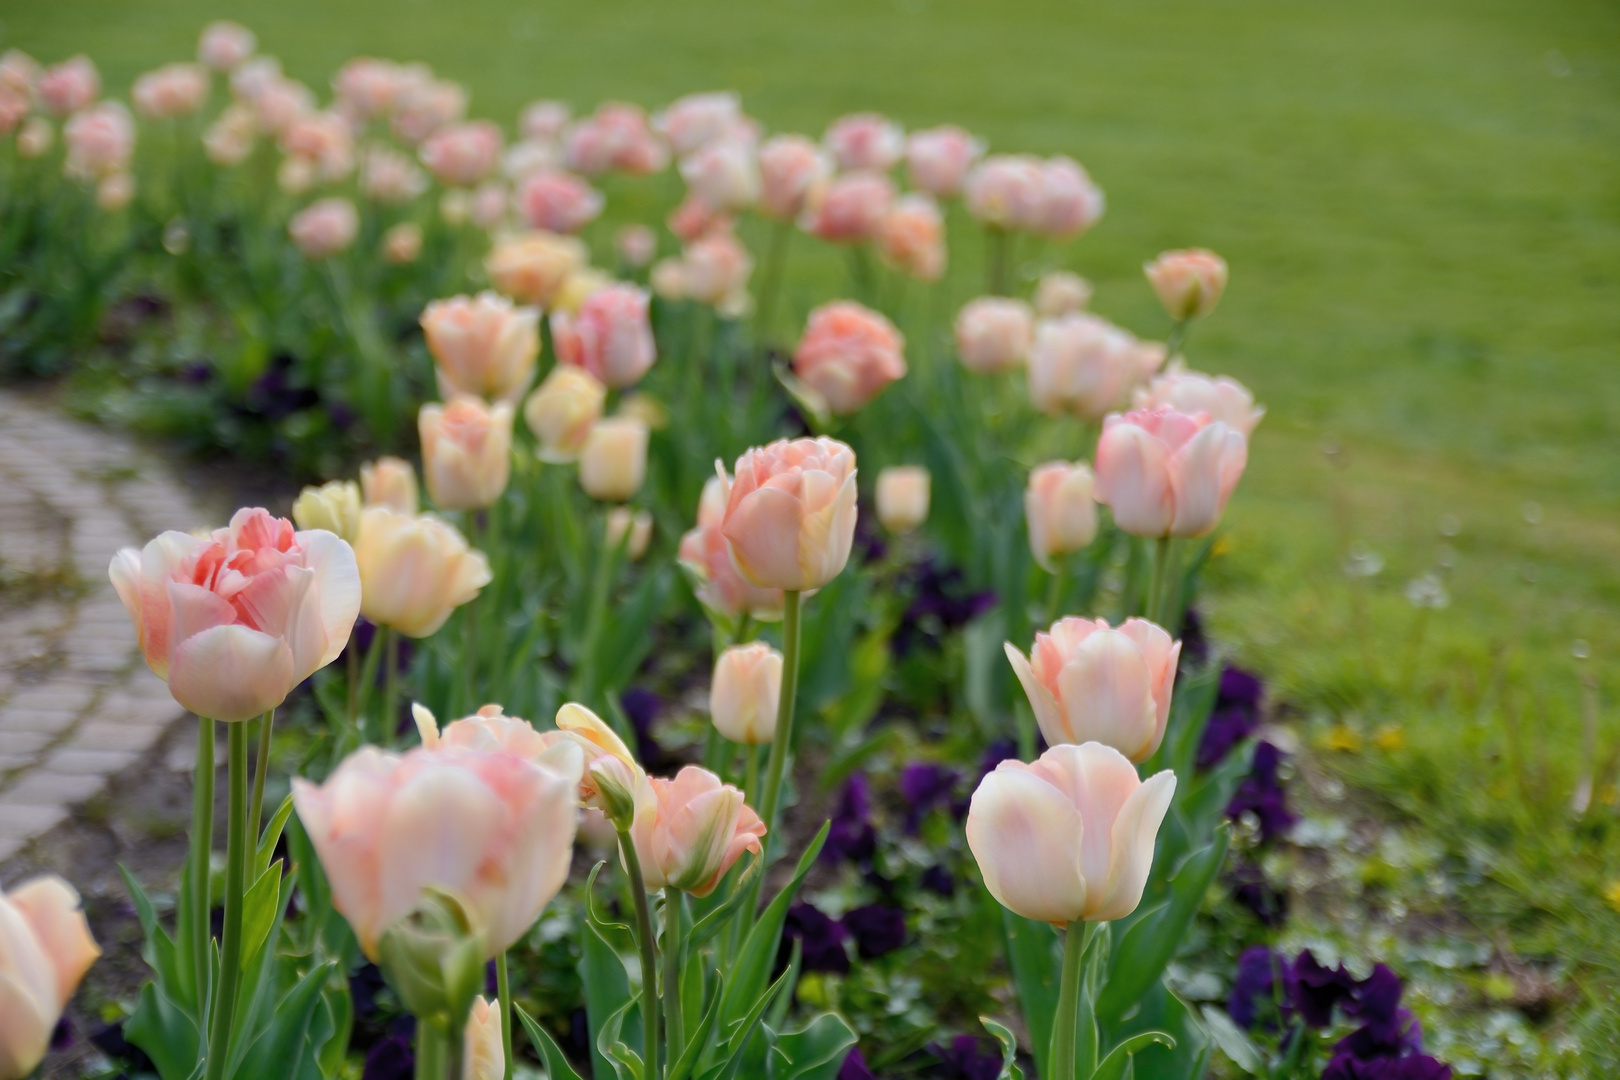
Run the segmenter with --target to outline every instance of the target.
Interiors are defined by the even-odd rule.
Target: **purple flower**
[[[901,772],[899,787],[902,798],[909,805],[904,824],[908,833],[916,833],[923,818],[937,806],[949,807],[955,812],[954,800],[960,776],[956,771],[936,763],[923,762],[907,765]]]
[[[1289,904],[1287,893],[1273,886],[1259,865],[1241,857],[1227,877],[1235,901],[1251,912],[1262,925],[1271,928],[1280,927],[1286,921]]]
[[[846,913],[841,921],[844,928],[854,938],[860,957],[868,959],[877,958],[903,946],[906,936],[905,914],[900,908],[880,903],[874,903],[855,908]]]
[[[1196,761],[1198,769],[1209,769],[1223,759],[1235,745],[1251,736],[1258,727],[1262,716],[1260,707],[1263,685],[1256,675],[1232,666],[1223,669],[1214,707],[1200,741]]]
[[[876,1080],[876,1075],[868,1065],[861,1051],[858,1046],[850,1049],[843,1062],[837,1075],[837,1080]]]
[[[966,1034],[953,1037],[948,1047],[935,1043],[929,1045],[929,1050],[937,1057],[945,1068],[944,1075],[952,1080],[997,1080],[1001,1073],[1002,1057],[999,1047],[987,1046],[987,1041]]]
[[[975,790],[979,783],[1004,760],[1016,760],[1018,756],[1017,743],[1008,737],[991,741],[982,755],[978,774],[974,783]]]
[[[876,832],[870,820],[870,788],[865,773],[855,772],[846,782],[832,817],[827,840],[819,857],[822,861],[831,862],[846,860],[859,864],[871,859],[876,849]]]
[[[844,974],[850,970],[850,961],[844,944],[847,932],[844,927],[807,902],[798,902],[789,908],[785,919],[782,940],[778,957],[778,968],[786,967],[791,951],[792,940],[797,939],[801,942],[803,970]]]
[[[362,1080],[410,1080],[415,1070],[415,1056],[410,1036],[395,1033],[387,1036],[373,1045],[367,1054],[362,1073]]]
[[[970,622],[995,606],[997,599],[995,592],[970,590],[961,571],[953,567],[942,567],[937,559],[929,558],[909,568],[899,584],[901,589],[910,591],[912,598],[891,640],[891,651],[898,656],[904,656],[919,645],[937,646],[946,636]]]
[[[1208,660],[1209,652],[1208,640],[1203,630],[1202,619],[1196,608],[1189,606],[1184,613],[1179,639],[1182,643],[1180,662],[1183,670],[1201,666]]]
[[[50,1051],[59,1052],[69,1049],[74,1044],[74,1027],[69,1017],[64,1014],[59,1019],[53,1030],[49,1044]]]
[[[953,875],[941,865],[936,864],[924,871],[920,879],[923,887],[943,897],[950,897],[954,896],[956,884]]]
[[[1286,962],[1280,954],[1266,946],[1252,946],[1240,955],[1234,980],[1227,1004],[1227,1010],[1234,1023],[1245,1030],[1253,1030],[1262,1020],[1268,1029],[1275,1029],[1278,994],[1275,980],[1286,971]],[[1286,992],[1282,995],[1282,1006],[1285,1012],[1288,1004]]]
[[[1357,983],[1341,964],[1333,968],[1328,968],[1320,964],[1309,950],[1304,950],[1296,958],[1289,970],[1289,977],[1292,1003],[1307,1026],[1320,1029],[1331,1026],[1334,1006],[1348,1001],[1356,991]]]
[[[658,742],[653,732],[653,727],[663,707],[663,700],[655,693],[640,686],[624,690],[620,697],[620,703],[634,733],[638,758],[649,768],[661,771],[683,764],[670,756]]]
[[[1227,816],[1234,819],[1240,818],[1246,813],[1253,814],[1258,823],[1261,843],[1266,843],[1285,834],[1297,820],[1297,816],[1288,808],[1286,791],[1277,775],[1284,756],[1275,745],[1267,741],[1260,741],[1255,748],[1251,772],[1240,784],[1226,810]]]
[[[1331,1060],[1322,1074],[1321,1080],[1451,1080],[1453,1073],[1451,1067],[1428,1055],[1418,1054],[1402,1058],[1387,1058],[1361,1059],[1349,1054],[1340,1053]]]

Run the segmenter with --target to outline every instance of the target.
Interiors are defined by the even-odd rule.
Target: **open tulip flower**
[[[881,314],[852,301],[836,301],[812,310],[793,358],[793,374],[822,397],[834,415],[845,415],[858,411],[891,383],[906,375],[907,367],[903,356],[904,338],[891,322]]]
[[[1215,528],[1247,464],[1248,445],[1244,433],[1203,412],[1190,415],[1164,405],[1153,409],[1107,416],[1096,454],[1096,499],[1110,507],[1117,525],[1131,535],[1154,538],[1202,536]]]
[[[672,781],[655,777],[650,781],[656,801],[655,811],[638,817],[631,832],[648,891],[668,887],[700,897],[708,895],[745,850],[759,854],[766,827],[757,814],[745,804],[742,790],[722,783],[713,773],[696,766],[685,766]]]
[[[511,301],[487,290],[475,297],[461,296],[429,303],[420,320],[428,347],[434,359],[440,395],[448,398],[458,393],[514,403],[522,398],[532,380],[539,353],[538,309],[515,307]]]
[[[435,504],[443,509],[464,510],[481,509],[492,505],[504,491],[510,478],[513,406],[503,401],[491,407],[477,397],[458,393],[447,405],[423,404],[418,417],[427,489]]]
[[[1168,371],[1153,378],[1147,386],[1136,390],[1132,406],[1137,410],[1149,410],[1164,406],[1189,415],[1205,413],[1249,438],[1265,414],[1266,409],[1255,405],[1253,394],[1238,381],[1227,376],[1214,377],[1186,369],[1179,361],[1174,361]]]
[[[800,592],[823,587],[843,570],[852,548],[856,514],[855,455],[846,444],[825,438],[782,440],[747,452],[738,460],[721,529],[738,569],[755,586]]]
[[[745,613],[760,621],[775,621],[781,619],[783,603],[782,590],[756,586],[743,576],[733,559],[722,530],[732,482],[721,465],[716,465],[721,474],[706,481],[700,502],[696,526],[683,535],[679,547],[679,562],[694,580],[697,598],[707,609],[727,620],[734,620]]]
[[[59,1018],[87,970],[101,953],[92,937],[75,889],[55,875],[35,878],[0,896],[0,1079],[19,1080],[30,1075],[44,1056]]]
[[[384,506],[368,506],[362,511],[354,549],[362,585],[361,611],[370,621],[419,639],[437,631],[457,608],[475,598],[493,578],[485,555],[470,548],[462,534],[452,525],[433,515],[402,514]]]

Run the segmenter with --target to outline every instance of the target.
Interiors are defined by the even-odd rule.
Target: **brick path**
[[[183,715],[161,680],[151,674],[139,656],[131,623],[107,576],[109,562],[118,548],[138,545],[167,528],[187,529],[208,522],[166,468],[114,433],[67,419],[26,397],[0,392],[0,865],[68,817],[73,808],[103,793],[111,777],[141,761]]]

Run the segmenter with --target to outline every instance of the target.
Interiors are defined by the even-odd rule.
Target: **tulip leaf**
[[[299,1074],[306,1055],[310,1053],[312,1040],[308,1036],[312,1020],[327,979],[336,966],[329,960],[310,969],[273,1008],[269,1024],[249,1046],[243,1047],[240,1064],[230,1075],[236,1080],[286,1080]]]
[[[587,920],[600,931],[614,930],[628,934],[632,933],[631,927],[626,923],[606,920],[596,909],[594,901],[594,884],[600,872],[607,863],[603,859],[594,866],[587,880],[585,891]]]
[[[141,988],[136,1009],[124,1025],[123,1034],[130,1043],[145,1052],[155,1065],[162,1080],[188,1080],[202,1071],[200,1034],[196,1021],[171,999],[157,982],[148,982]]]
[[[639,1018],[638,1001],[627,994],[625,1000],[607,1017],[594,1041],[595,1052],[606,1063],[607,1068],[595,1073],[598,1080],[605,1080],[609,1068],[618,1080],[641,1080],[644,1070],[643,1060],[620,1038],[624,1026],[632,1011],[636,1011]]]
[[[790,973],[784,972],[753,1004],[746,1014],[734,1022],[727,1025],[727,1030],[721,1036],[725,1041],[721,1061],[709,1068],[700,1076],[699,1080],[728,1080],[736,1076],[743,1062],[753,1034],[759,1026],[764,1013],[778,994],[783,991]]]
[[[1004,1025],[988,1017],[980,1016],[980,1023],[996,1038],[1002,1049],[1003,1058],[1001,1070],[996,1080],[1025,1080],[1023,1072],[1017,1064],[1017,1040],[1011,1030]]]
[[[266,825],[261,836],[256,853],[255,865],[260,875],[268,868],[275,849],[293,809],[292,797],[290,793],[283,801],[272,818]]]
[[[1150,1031],[1133,1036],[1113,1048],[1092,1073],[1091,1080],[1127,1080],[1134,1075],[1134,1055],[1152,1045],[1160,1045],[1172,1050],[1176,1047],[1176,1040],[1165,1032]]]
[[[769,973],[775,961],[787,910],[825,842],[830,829],[829,820],[821,828],[799,859],[793,877],[774,897],[748,935],[733,967],[731,984],[725,990],[721,1021],[728,1028],[747,1012],[765,988]]]
[[[793,993],[779,995],[763,1022],[773,1030],[778,1029],[785,1023],[787,1012],[792,1003]],[[796,986],[802,969],[802,941],[796,938],[792,943],[788,965],[784,969],[788,987]]]
[[[1018,992],[1021,1013],[1026,1019],[1036,1062],[1036,1075],[1046,1076],[1054,1016],[1060,991],[1061,964],[1057,948],[1057,936],[1049,925],[1027,919],[1003,908],[1004,939],[1008,958]]]
[[[193,976],[189,968],[178,963],[179,951],[174,941],[160,925],[148,894],[126,867],[120,865],[118,869],[132,898],[145,939],[142,956],[153,970],[157,981],[170,995],[178,995],[180,1002],[189,1005],[194,998]],[[195,1018],[195,1010],[187,1007],[186,1012]]]
[[[703,916],[693,927],[687,940],[690,947],[696,949],[729,925],[731,916],[750,894],[752,879],[763,872],[763,857],[749,853],[747,862],[731,886],[731,892],[724,902]]]
[[[588,898],[588,917],[581,935],[583,948],[577,969],[583,984],[592,1055],[593,1075],[602,1080],[618,1073],[605,1050],[601,1049],[601,1037],[608,1025],[622,1009],[622,1003],[633,1003],[629,976],[624,961],[608,942],[589,913]],[[613,1038],[617,1038],[617,1024],[624,1023],[624,1017],[618,1016]],[[587,898],[592,894],[588,887]]]
[[[1216,1045],[1230,1060],[1246,1073],[1262,1077],[1267,1075],[1267,1065],[1264,1054],[1247,1033],[1237,1026],[1223,1009],[1209,1005],[1203,1005],[1201,1012],[1205,1027]],[[1305,1041],[1296,1036],[1293,1041],[1297,1043]]]
[[[277,861],[262,872],[243,897],[242,930],[242,954],[245,963],[250,963],[264,945],[271,926],[275,919],[282,893],[282,863]]]
[[[348,983],[340,963],[328,979],[322,995],[325,1011],[330,1020],[331,1036],[322,1044],[317,1056],[320,1077],[330,1078],[338,1076],[348,1049],[354,1021],[354,1006]]]
[[[777,1035],[769,1055],[771,1080],[835,1080],[848,1050],[857,1040],[856,1034],[840,1016],[831,1012],[818,1015],[799,1031]],[[782,993],[780,1000],[790,999],[791,995]]]
[[[714,1028],[719,1012],[724,974],[717,974],[716,991],[697,1028],[693,1033],[685,1049],[670,1067],[665,1080],[684,1080],[691,1073],[703,1051]]]
[[[513,1005],[518,1018],[528,1035],[532,1045],[543,1063],[549,1080],[582,1080],[578,1073],[573,1069],[566,1056],[549,1033],[543,1028],[519,1005]]]

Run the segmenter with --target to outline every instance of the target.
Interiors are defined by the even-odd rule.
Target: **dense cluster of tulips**
[[[1202,1021],[1164,980],[1227,850],[1226,808],[1250,763],[1236,735],[1208,762],[1199,750],[1220,668],[1184,654],[1177,633],[1262,412],[1242,385],[1186,366],[1186,332],[1221,300],[1227,266],[1209,251],[1166,252],[1144,269],[1171,322],[1165,344],[1145,341],[1088,310],[1091,287],[1075,273],[1052,269],[1025,300],[1017,251],[1082,235],[1103,213],[1103,194],[1074,160],[998,154],[955,126],[910,132],[873,113],[838,119],[820,139],[765,132],[730,93],[690,95],[655,115],[615,102],[577,119],[557,101],[530,105],[511,144],[493,122],[465,119],[466,91],[420,66],[357,58],[339,71],[325,109],[239,26],[212,25],[192,63],[142,75],[130,98],[163,158],[136,179],[134,121],[82,56],[43,70],[15,51],[0,59],[0,131],[7,132],[8,273],[48,256],[65,198],[161,233],[173,295],[201,294],[233,324],[194,379],[260,402],[292,394],[337,475],[353,450],[377,455],[349,478],[305,488],[286,519],[248,508],[214,531],[166,532],[110,567],[148,663],[199,721],[190,854],[170,925],[131,878],[153,974],[124,1030],[166,1080],[340,1076],[350,1045],[349,973],[373,962],[415,1022],[415,1076],[510,1079],[520,1028],[553,1080],[873,1076],[852,1018],[796,993],[802,945],[783,938],[790,907],[829,837],[811,818],[819,787],[873,754],[890,640],[911,615],[916,566],[944,566],[990,599],[961,620],[916,623],[945,646],[929,662],[931,708],[965,756],[1013,739],[970,796],[963,834],[985,888],[1003,907],[1007,967],[1022,1021],[985,1020],[1013,1077],[1032,1062],[1041,1078],[1201,1077],[1213,1051]],[[0,899],[0,1077],[25,1077],[95,952],[67,885],[44,879]],[[556,1027],[520,1008],[508,960],[565,886],[576,890],[588,1060],[570,1060]],[[658,777],[625,693],[658,651],[699,657],[706,730]],[[795,231],[849,250],[851,298],[816,298],[792,347],[774,348]],[[642,223],[592,233],[613,192],[664,192],[672,163],[683,188],[661,234]],[[278,707],[316,719],[285,800],[265,816]],[[982,244],[986,289],[943,325],[948,238]],[[222,724],[228,749],[223,892],[212,876],[215,738]],[[577,848],[606,856],[570,887]],[[59,126],[68,192],[49,175]],[[421,336],[386,321],[406,307]],[[764,248],[758,291],[749,236]],[[218,78],[228,103],[206,113]]]

